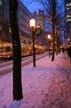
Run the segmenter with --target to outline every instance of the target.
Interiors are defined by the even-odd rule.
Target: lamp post
[[[49,58],[50,56],[50,42],[51,36],[52,35],[48,34],[49,46]]]
[[[68,37],[67,42],[67,44],[70,44],[70,37]]]
[[[34,40],[35,28],[35,19],[30,19],[30,26],[32,30],[32,39],[33,45],[32,43],[33,47],[32,45],[33,49],[33,66],[36,67],[35,56],[35,49],[34,44]]]

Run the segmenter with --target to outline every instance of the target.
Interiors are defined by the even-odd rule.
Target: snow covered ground
[[[32,67],[32,64],[28,65],[24,67],[22,67],[22,78],[23,94],[23,98],[22,102],[23,104],[21,108],[71,108],[71,65],[69,61],[69,59],[66,53],[65,51],[65,53],[61,53],[55,57],[55,59],[52,63],[50,58],[47,56],[37,61],[36,68]],[[7,105],[9,107],[7,108],[11,108],[10,107],[10,105],[13,101],[12,92],[12,72],[0,77],[0,108],[6,108]],[[12,108],[17,108],[15,107],[11,107]]]

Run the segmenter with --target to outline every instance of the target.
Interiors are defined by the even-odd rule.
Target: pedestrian
[[[71,62],[71,46],[70,46],[67,48],[68,56],[70,59],[70,64]]]
[[[65,50],[63,46],[62,48],[62,52],[66,51]]]

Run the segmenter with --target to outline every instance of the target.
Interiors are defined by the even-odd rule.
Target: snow
[[[22,70],[22,78],[23,96],[23,100],[19,102],[13,101],[12,90],[13,90],[12,85],[12,72],[9,73],[0,77],[0,108],[71,108],[71,72],[71,65],[69,61],[69,59],[66,52],[62,53],[61,53],[56,56],[54,61],[52,63],[51,60],[51,56],[50,58],[47,56],[41,59],[36,62],[36,67],[34,68],[32,63],[24,67],[23,65]]]
[[[23,106],[23,101],[22,100],[16,101],[17,100],[13,101],[9,106],[4,105],[3,108],[23,108],[22,104]]]

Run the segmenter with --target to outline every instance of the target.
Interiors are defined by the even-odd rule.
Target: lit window
[[[67,9],[68,10],[69,10],[68,6]]]
[[[0,30],[2,30],[2,25],[0,23]]]
[[[2,5],[2,0],[0,0],[0,5]]]
[[[67,18],[70,18],[71,16],[69,15],[67,15]]]
[[[71,19],[67,19],[67,22],[71,21]]]
[[[9,33],[11,33],[11,28],[9,26]]]
[[[66,4],[66,6],[71,6],[71,3],[67,3],[69,4]]]

